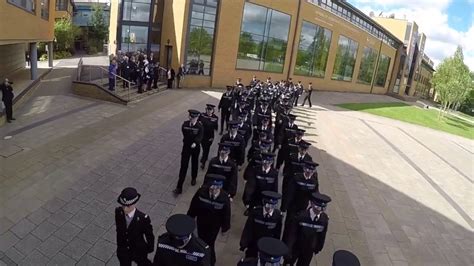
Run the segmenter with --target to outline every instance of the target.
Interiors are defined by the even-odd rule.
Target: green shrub
[[[93,54],[97,54],[98,53],[98,49],[94,46],[89,46],[88,50],[88,54],[93,55]]]
[[[48,58],[47,54],[42,54],[39,59],[39,61],[47,61],[48,59]]]

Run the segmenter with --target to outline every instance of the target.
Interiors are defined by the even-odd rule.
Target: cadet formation
[[[231,211],[234,201],[241,200],[246,208],[243,214],[247,217],[239,243],[244,258],[232,265],[288,265],[307,266],[319,252],[323,250],[330,219],[325,211],[331,201],[331,197],[320,192],[317,169],[318,165],[308,152],[311,144],[304,139],[305,130],[297,126],[298,117],[291,112],[304,90],[301,82],[293,84],[292,80],[273,82],[270,77],[260,82],[255,76],[246,87],[239,78],[233,86],[228,86],[217,105],[207,104],[204,111],[188,110],[188,118],[181,126],[183,141],[178,182],[173,192],[177,196],[183,192],[183,186],[191,162],[191,185],[196,187],[199,168],[205,171],[204,180],[193,196],[186,214],[175,214],[166,221],[166,232],[157,238],[156,245],[150,218],[135,207],[141,196],[134,188],[125,188],[117,199],[121,207],[116,208],[117,255],[121,265],[131,265],[132,261],[140,265],[178,266],[197,265],[225,265],[219,262],[225,254],[215,254],[215,243],[219,233],[226,234],[232,226]],[[357,258],[350,251],[340,250],[333,255],[333,265],[351,266],[360,264]],[[218,146],[217,156],[208,154],[213,143]],[[305,100],[310,100],[312,90],[311,83],[306,92]],[[236,198],[238,186],[243,187],[242,199]],[[147,256],[154,251],[153,262]],[[220,118],[215,113],[217,108]]]

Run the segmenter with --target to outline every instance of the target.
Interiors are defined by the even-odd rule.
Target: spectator
[[[109,89],[110,91],[114,91],[115,89],[115,85],[117,70],[117,64],[115,59],[113,59],[110,64],[109,67]]]
[[[5,112],[8,124],[9,122],[10,124],[12,120],[16,120],[13,116],[13,108],[12,110],[14,94],[12,86],[10,86],[14,83],[9,82],[9,81],[6,77],[3,84],[0,84],[0,90],[2,93],[2,100],[5,106]]]
[[[200,60],[199,64],[199,68],[198,75],[204,75],[204,64],[203,60]]]
[[[178,68],[177,79],[177,88],[180,88],[180,82],[183,78],[184,80],[185,70],[184,64],[180,64],[182,65]]]
[[[167,86],[168,89],[172,89],[173,85],[173,83],[175,76],[175,71],[172,69],[174,68],[168,67],[167,74],[167,79],[168,83]]]

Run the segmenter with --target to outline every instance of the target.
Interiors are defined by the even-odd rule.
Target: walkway
[[[171,193],[177,178],[181,145],[180,124],[187,116],[186,110],[190,108],[202,109],[208,102],[217,103],[220,93],[212,91],[186,90],[170,90],[151,97],[134,106],[122,106],[80,98],[70,94],[67,86],[71,68],[57,68],[47,76],[28,103],[17,114],[18,121],[0,128],[0,137],[13,136],[8,140],[0,140],[0,265],[6,264],[39,265],[49,263],[60,265],[117,265],[113,211],[117,205],[116,196],[126,186],[133,185],[143,194],[138,207],[150,215],[156,234],[163,232],[163,225],[170,213],[185,212],[196,188],[189,186],[189,179],[185,184],[185,193],[177,199]],[[300,125],[308,130],[307,138],[314,144],[310,152],[319,164],[320,186],[322,191],[332,196],[333,201],[327,209],[331,220],[325,249],[317,257],[318,265],[330,265],[332,253],[339,248],[350,249],[358,255],[364,265],[473,265],[472,203],[473,155],[473,141],[432,130],[358,112],[341,111],[330,104],[342,101],[346,102],[390,100],[390,97],[353,94],[315,93],[316,107],[295,109]],[[242,205],[239,195],[233,204],[233,226],[227,238],[218,239],[218,265],[233,265],[243,254],[237,250],[244,219]],[[215,144],[210,154],[215,154]],[[202,180],[202,170],[197,180]]]

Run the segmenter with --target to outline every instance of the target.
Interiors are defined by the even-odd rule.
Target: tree
[[[470,91],[473,90],[473,81],[470,70],[466,64],[464,64],[464,58],[462,48],[459,46],[453,56],[445,59],[438,66],[434,75],[433,80],[434,87],[435,87],[438,94],[438,98],[442,106],[440,109],[439,118],[445,115],[449,109],[456,108],[461,105],[470,94]]]
[[[70,51],[73,46],[75,38],[80,34],[80,30],[77,26],[73,25],[70,19],[63,18],[55,22],[54,29],[54,33],[56,41],[56,51]]]
[[[108,37],[108,27],[104,19],[104,11],[102,6],[98,4],[94,4],[92,7],[93,11],[89,25],[88,38],[89,42],[89,46],[93,47],[97,50],[102,50],[102,46],[105,41]]]

